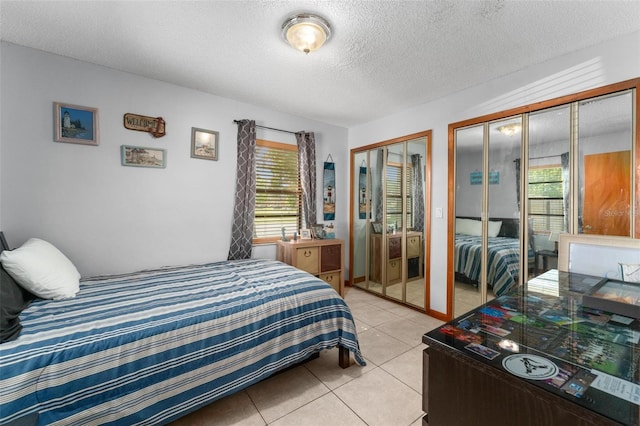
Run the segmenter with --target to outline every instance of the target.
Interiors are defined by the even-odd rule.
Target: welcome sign
[[[131,130],[141,131],[151,133],[151,135],[157,138],[165,136],[165,120],[161,117],[152,117],[129,113],[124,114],[124,127]]]

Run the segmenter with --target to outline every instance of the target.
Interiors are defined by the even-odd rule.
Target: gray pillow
[[[18,337],[22,329],[19,317],[20,313],[29,305],[29,303],[36,297],[18,285],[12,277],[11,277],[0,264],[0,343],[3,343],[14,340]]]

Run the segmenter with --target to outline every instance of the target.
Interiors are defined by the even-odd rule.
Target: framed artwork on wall
[[[217,161],[218,159],[218,144],[219,132],[215,131],[192,127],[191,144],[191,157]]]
[[[146,167],[155,168],[166,168],[166,150],[164,149],[122,145],[121,148],[121,164],[124,166]]]
[[[99,145],[98,118],[98,109],[96,108],[54,102],[54,141],[90,145]]]

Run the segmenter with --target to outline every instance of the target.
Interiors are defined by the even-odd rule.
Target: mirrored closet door
[[[450,233],[449,238],[449,295],[448,317],[459,316],[492,298],[522,287],[523,282],[531,283],[533,278],[557,267],[558,250],[557,241],[560,233],[583,233],[640,238],[636,206],[640,197],[637,173],[640,155],[634,130],[637,126],[637,93],[638,80],[577,94],[571,102],[552,101],[535,105],[537,109],[525,107],[516,114],[507,112],[450,125],[449,154],[454,167],[449,170],[450,199],[449,206]]]
[[[386,298],[424,310],[427,308],[428,289],[427,280],[429,260],[428,244],[429,236],[429,201],[430,151],[429,147],[430,131],[351,150],[352,171],[350,245],[350,284]]]

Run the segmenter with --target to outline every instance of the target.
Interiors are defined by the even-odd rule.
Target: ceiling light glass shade
[[[284,38],[292,47],[305,53],[317,50],[331,37],[331,28],[328,22],[324,18],[313,14],[305,13],[292,16],[285,21],[282,26],[282,34]]]
[[[521,131],[521,125],[517,123],[512,123],[514,124],[509,124],[501,126],[500,125],[497,129],[499,132],[508,136],[512,136]]]

